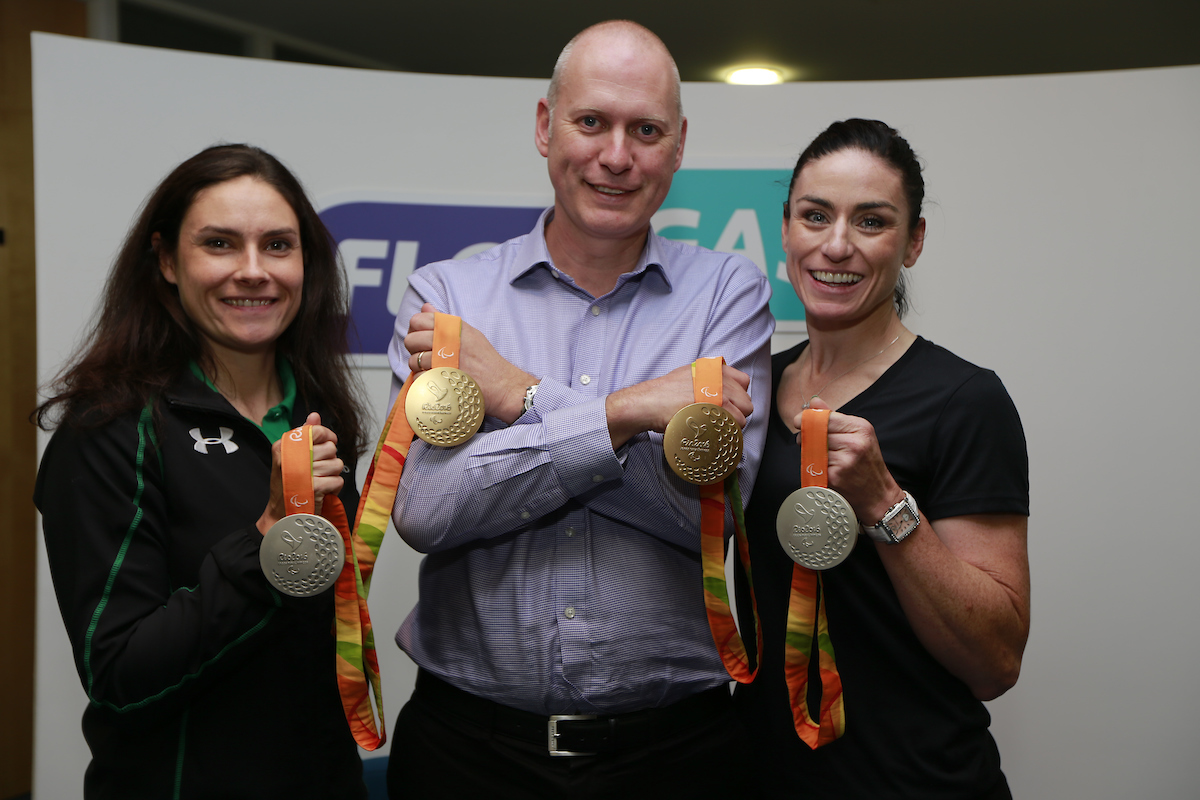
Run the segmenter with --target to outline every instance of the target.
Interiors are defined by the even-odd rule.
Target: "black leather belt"
[[[731,696],[725,685],[704,691],[665,707],[613,715],[565,715],[543,716],[505,706],[458,689],[424,670],[419,670],[413,698],[444,710],[490,731],[530,743],[547,745],[550,756],[572,756],[593,755],[638,747],[729,713],[731,709]]]

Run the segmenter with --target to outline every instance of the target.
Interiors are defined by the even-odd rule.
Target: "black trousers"
[[[537,737],[503,723],[503,719],[520,713],[467,694],[470,710],[477,713],[480,704],[488,704],[504,712],[494,725],[485,721],[479,713],[463,714],[463,705],[445,690],[449,686],[436,680],[438,691],[429,691],[431,676],[422,672],[416,690],[396,721],[388,768],[389,797],[393,800],[436,798],[480,798],[484,800],[565,799],[669,800],[674,797],[686,800],[738,800],[754,797],[744,737],[730,702],[717,701],[713,714],[684,725],[665,723],[661,735],[594,756],[551,757],[545,737]],[[535,724],[544,727],[544,720],[528,715]]]

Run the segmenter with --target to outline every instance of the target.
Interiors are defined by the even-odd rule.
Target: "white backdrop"
[[[690,121],[685,167],[729,162],[789,167],[802,146],[834,119],[866,115],[899,127],[927,163],[929,233],[924,255],[912,273],[915,302],[910,328],[1001,375],[1022,414],[1031,456],[1033,624],[1020,683],[991,707],[1005,771],[1017,797],[1188,798],[1200,796],[1194,751],[1200,742],[1200,695],[1191,674],[1200,657],[1197,503],[1200,437],[1192,417],[1200,391],[1192,319],[1200,288],[1193,205],[1200,178],[1200,67],[1075,75],[903,82],[801,84],[756,88],[686,83],[683,102]],[[532,140],[535,104],[546,88],[542,81],[371,72],[182,53],[34,34],[34,80],[39,372],[47,379],[72,349],[122,237],[145,195],[174,164],[216,141],[248,141],[270,150],[296,171],[320,205],[337,195],[373,191],[547,202],[551,188]],[[78,729],[84,703],[44,560],[39,550],[34,797],[39,800],[78,797],[88,754]],[[389,533],[371,596],[391,722],[408,695],[415,670],[389,639],[415,600],[416,555]],[[387,371],[366,370],[367,387],[379,413],[387,399]]]

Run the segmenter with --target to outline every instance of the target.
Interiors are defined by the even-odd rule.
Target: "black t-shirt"
[[[759,758],[753,769],[772,797],[835,798],[1009,798],[986,707],[924,649],[910,626],[872,541],[863,536],[845,562],[823,573],[829,628],[844,691],[846,734],[813,752],[795,734],[783,671],[783,643],[793,562],[783,553],[775,531],[776,514],[787,495],[799,487],[800,453],[795,436],[777,414],[773,403],[762,465],[746,516],[754,581],[764,634],[764,661],[754,685],[737,687],[737,705]],[[919,337],[907,352],[870,387],[838,410],[872,422],[887,466],[898,484],[913,495],[927,520],[982,513],[1029,514],[1028,462],[1025,441],[1017,411],[998,377]],[[784,367],[798,359],[807,342],[773,357],[773,385],[777,387]],[[738,581],[742,630],[752,630],[745,584]],[[819,682],[812,681],[810,709],[818,709]]]

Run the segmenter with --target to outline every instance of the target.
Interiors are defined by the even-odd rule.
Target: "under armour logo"
[[[197,452],[208,454],[208,447],[218,445],[222,446],[227,454],[235,452],[239,449],[239,445],[232,441],[232,429],[225,427],[219,427],[220,437],[204,437],[199,427],[190,429],[189,433],[195,441],[194,448]]]

